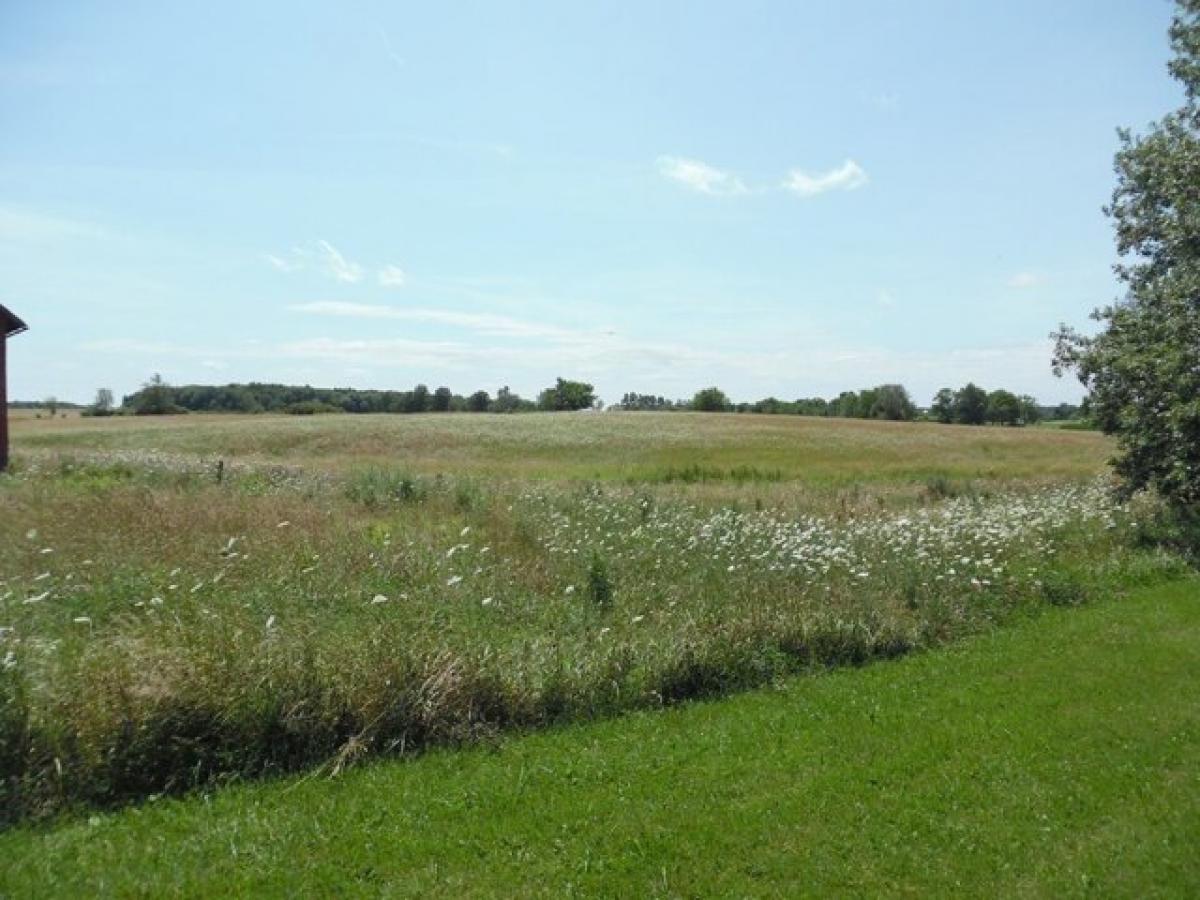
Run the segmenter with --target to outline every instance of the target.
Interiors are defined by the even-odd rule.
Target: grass
[[[985,428],[778,416],[634,413],[566,414],[494,415],[351,416],[323,417],[195,415],[159,418],[24,420],[14,422],[13,441],[17,453],[81,450],[140,451],[151,448],[167,453],[289,464],[335,471],[372,465],[395,466],[399,461],[412,473],[527,480],[575,479],[646,482],[711,480],[765,482],[766,491],[778,490],[774,482],[789,481],[816,490],[856,485],[913,492],[932,476],[997,485],[1025,480],[1048,481],[1090,477],[1102,472],[1112,445],[1100,434],[1049,429]]]
[[[1040,605],[1074,605],[1131,584],[1152,583],[1182,570],[1177,558],[1133,547],[1145,508],[1116,505],[1092,482],[962,484],[954,477],[956,455],[980,453],[1040,459],[1049,470],[1062,456],[1037,433],[842,422],[761,426],[747,416],[382,417],[365,423],[194,419],[62,428],[64,448],[22,446],[15,474],[0,485],[0,818],[37,816],[84,804],[108,806],[147,796],[443,745],[747,689],[793,672],[894,656],[970,635]],[[888,502],[857,488],[815,494],[785,449],[828,442],[841,447],[842,477],[929,439],[948,443],[919,470],[944,473],[920,485],[879,476],[879,490],[902,489]],[[574,457],[619,458],[618,469],[689,473],[680,479],[575,479]],[[545,460],[541,478],[513,479],[487,473],[488,447],[512,455],[516,445]],[[405,451],[385,465],[354,462],[366,436],[384,434]],[[661,429],[682,459],[667,470],[648,467],[659,449],[645,430]],[[447,474],[423,472],[416,447],[447,456]],[[225,441],[221,474],[196,449]],[[454,468],[454,441],[468,442],[474,460]],[[719,468],[694,458],[721,451],[730,456]]]
[[[1075,610],[1052,610],[943,650],[870,667],[787,681],[751,694],[505,740],[494,748],[432,753],[416,761],[362,767],[332,779],[312,776],[255,785],[0,834],[0,893],[14,897],[47,895],[689,896],[972,895],[1021,896],[1194,896],[1200,889],[1200,704],[1196,704],[1195,673],[1200,665],[1200,583],[1191,579]]]

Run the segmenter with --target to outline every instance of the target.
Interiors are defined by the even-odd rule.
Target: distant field
[[[79,816],[53,828],[22,828],[0,835],[0,894],[7,896],[583,896],[634,897],[914,896],[1195,897],[1200,889],[1200,708],[1194,677],[1200,666],[1200,584],[1192,580],[1084,609],[1050,612],[945,651],[825,677],[793,679],[745,696],[506,740],[496,748],[434,753],[421,760],[368,766],[331,779],[327,771],[109,814]]]
[[[485,415],[188,416],[157,418],[21,420],[13,428],[14,451],[156,451],[251,462],[283,463],[335,471],[374,465],[401,466],[415,473],[544,480],[562,479],[675,483],[781,481],[816,489],[855,485],[906,492],[936,477],[994,485],[1016,481],[1046,482],[1093,477],[1102,471],[1111,446],[1104,436],[1088,432],[728,414],[567,413],[563,414]]]
[[[50,412],[48,408],[13,408],[8,411],[9,418],[14,421],[35,420],[41,419],[50,420]],[[79,409],[59,409],[56,414],[55,419],[77,419],[81,418]]]

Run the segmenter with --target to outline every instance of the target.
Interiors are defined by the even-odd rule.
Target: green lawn
[[[66,822],[52,829],[20,828],[0,836],[0,895],[161,895],[728,896],[899,894],[1197,896],[1200,882],[1200,584],[1193,579],[1080,609],[1051,609],[1017,625],[937,651],[824,676],[794,678],[776,689],[504,740],[498,748],[435,752],[415,761],[372,764],[341,775],[263,783]]]

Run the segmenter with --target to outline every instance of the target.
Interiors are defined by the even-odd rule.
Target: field
[[[365,758],[496,739],[498,735],[743,690],[796,673],[890,657],[968,636],[1049,605],[1068,606],[1180,575],[1183,564],[1138,542],[1149,502],[1115,503],[1102,480],[1107,441],[1092,433],[691,414],[550,414],[522,416],[267,417],[17,421],[14,474],[0,481],[0,756],[6,817],[21,819],[304,769],[338,774]]]

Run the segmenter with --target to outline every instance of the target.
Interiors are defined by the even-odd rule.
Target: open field
[[[759,692],[504,741],[498,748],[434,753],[418,761],[367,766],[340,776],[290,779],[74,820],[54,829],[20,828],[0,836],[0,894],[16,897],[48,895],[463,896],[1195,896],[1200,889],[1200,713],[1194,676],[1200,665],[1200,584],[1186,581],[1078,610],[1054,610],[943,651],[817,678],[793,679]]]
[[[105,804],[321,764],[339,770],[369,755],[395,754],[743,689],[795,672],[898,655],[978,632],[1042,604],[1071,605],[1182,572],[1178,559],[1137,546],[1149,503],[1117,504],[1095,477],[1107,444],[1092,434],[723,416],[591,415],[268,418],[89,421],[19,424],[15,474],[0,480],[0,760],[7,817],[35,816],[77,804]]]
[[[508,416],[492,415],[187,416],[159,418],[74,419],[17,422],[13,430],[14,450],[32,452],[79,450],[140,451],[291,465],[336,471],[372,465],[401,466],[414,473],[497,478],[662,482],[693,467],[722,480],[755,479],[798,483],[808,487],[887,486],[898,489],[922,485],[933,476],[995,484],[1031,479],[1043,481],[1091,477],[1101,472],[1112,445],[1102,435],[1045,429],[981,428],[841,419],[717,414],[569,413]]]

